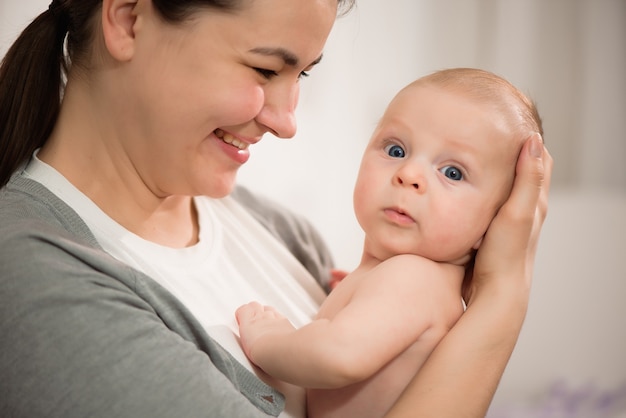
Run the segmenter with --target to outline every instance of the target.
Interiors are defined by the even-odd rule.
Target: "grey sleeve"
[[[2,228],[4,236],[0,238],[0,417],[130,417],[134,418],[185,417],[259,417],[278,414],[282,409],[280,395],[241,367],[207,336],[191,315],[166,291],[120,263],[111,262],[101,250],[81,244],[68,234],[64,237],[47,225],[17,225],[13,228]],[[243,392],[251,394],[248,399]]]
[[[275,202],[262,196],[254,194],[242,186],[238,186],[231,195],[241,204],[263,225],[284,244],[300,262],[327,291],[330,277],[330,271],[334,266],[334,260],[327,246],[319,233],[309,221]]]

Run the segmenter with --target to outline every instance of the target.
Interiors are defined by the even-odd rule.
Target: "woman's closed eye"
[[[254,70],[266,79],[270,79],[278,75],[279,74],[275,71],[257,67],[252,67]]]
[[[252,68],[266,79],[269,80],[279,75],[275,70],[270,70],[258,67],[254,67]],[[303,71],[298,74],[298,79],[309,77],[310,75],[308,71]]]

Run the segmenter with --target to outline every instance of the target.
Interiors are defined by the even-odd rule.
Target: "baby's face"
[[[364,153],[354,193],[355,214],[367,236],[365,249],[381,260],[400,253],[413,253],[439,261],[465,263],[473,248],[477,247],[491,220],[510,192],[521,143],[512,132],[506,119],[492,106],[469,98],[463,94],[433,86],[417,85],[404,90],[392,101],[372,137]]]

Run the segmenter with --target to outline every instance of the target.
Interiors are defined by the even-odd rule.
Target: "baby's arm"
[[[239,326],[241,344],[245,353],[251,361],[275,378],[305,387],[327,387],[340,371],[336,369],[331,373],[325,372],[320,364],[332,364],[331,354],[328,349],[330,345],[325,347],[319,343],[328,339],[328,320],[315,320],[310,324],[298,330],[283,316],[271,307],[263,306],[255,301],[242,306],[235,312]],[[343,386],[342,382],[337,382],[336,386]]]
[[[301,386],[312,388],[333,388],[342,387],[368,378],[424,335],[439,333],[436,338],[440,338],[447,330],[434,327],[442,295],[450,293],[449,287],[442,286],[446,281],[438,277],[447,273],[441,265],[415,256],[398,256],[386,261],[359,279],[360,283],[346,306],[331,319],[318,319],[297,330],[283,317],[274,310],[255,303],[242,306],[236,313],[240,328],[241,342],[246,355],[263,370],[274,377]],[[460,290],[457,298],[460,306]]]

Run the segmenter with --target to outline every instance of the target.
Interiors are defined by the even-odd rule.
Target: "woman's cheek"
[[[233,120],[222,124],[222,126],[242,124],[252,120],[261,112],[265,103],[265,93],[262,86],[256,84],[251,86],[243,86],[239,89],[234,89],[226,93],[221,105],[221,110],[225,115],[225,119],[229,119],[229,114]]]

